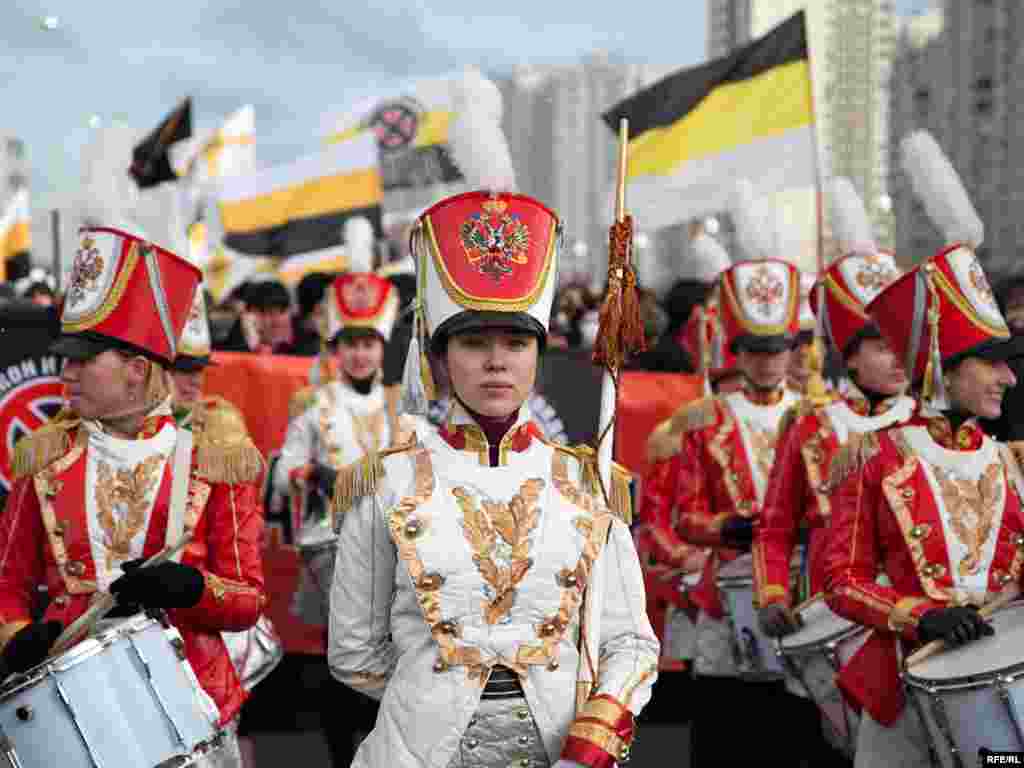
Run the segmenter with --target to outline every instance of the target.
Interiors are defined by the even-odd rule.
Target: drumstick
[[[67,627],[54,644],[50,652],[51,657],[63,652],[77,641],[82,634],[86,634],[105,616],[117,605],[117,598],[109,592],[105,592],[80,616]],[[139,567],[145,568],[165,562],[186,546],[192,540],[192,532],[187,532],[176,544],[166,547],[155,555],[143,562]]]
[[[987,619],[993,614],[1006,606],[1020,596],[1020,589],[1015,585],[1002,591],[991,601],[979,609],[979,615]],[[908,668],[929,658],[945,648],[945,643],[941,638],[930,642],[923,646],[908,657],[905,666]]]
[[[818,593],[791,609],[793,614],[798,614],[807,608],[823,599],[824,599],[824,592],[818,592]]]

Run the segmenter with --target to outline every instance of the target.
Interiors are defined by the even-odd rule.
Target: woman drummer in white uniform
[[[554,213],[527,196],[479,191],[444,199],[421,216],[412,235],[418,278],[421,333],[409,355],[409,393],[416,392],[418,344],[428,344],[446,369],[457,402],[442,428],[417,427],[416,444],[364,460],[338,479],[338,505],[342,520],[331,605],[329,663],[337,679],[382,700],[376,727],[362,744],[352,766],[378,768],[546,766],[610,766],[627,758],[637,715],[648,700],[657,672],[658,644],[646,615],[642,576],[625,517],[629,505],[626,478],[616,470],[606,506],[592,453],[546,443],[524,408],[546,338],[562,229]],[[423,392],[409,400],[426,410]]]
[[[1021,336],[1012,339],[973,249],[981,242],[983,229],[950,165],[929,135],[916,133],[903,142],[905,165],[917,192],[951,244],[886,288],[866,309],[907,368],[908,377],[921,396],[910,421],[850,441],[833,464],[833,510],[826,560],[828,605],[838,614],[874,630],[860,651],[842,670],[837,683],[863,709],[856,756],[857,767],[930,765],[925,736],[913,708],[908,705],[899,678],[901,654],[918,644],[939,639],[958,646],[993,632],[977,609],[1006,588],[1018,584],[1024,553],[1024,529],[1017,462],[1006,448],[984,434],[977,421],[1000,416],[1003,392],[1017,383],[1006,361],[1022,354]],[[892,586],[877,583],[877,573],[884,572]]]

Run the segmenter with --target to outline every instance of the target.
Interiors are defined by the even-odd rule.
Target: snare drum
[[[1021,719],[1024,711],[1024,603],[1016,603],[989,617],[996,633],[959,648],[948,649],[917,664],[902,673],[910,702],[926,724],[927,734],[943,766],[950,768],[976,765],[981,747],[995,751],[1024,751],[1024,732]]]
[[[329,610],[329,596],[333,577],[337,545],[337,535],[328,527],[319,524],[305,529],[299,537],[298,546],[302,562],[302,568],[298,587],[294,596],[292,607],[292,612],[305,623],[321,626],[328,624]]]
[[[269,618],[263,614],[251,629],[238,632],[225,632],[221,633],[233,665],[244,688],[250,691],[270,674],[283,659],[284,651],[282,642]]]
[[[720,566],[716,583],[721,593],[728,620],[732,630],[734,648],[740,677],[744,679],[759,682],[777,681],[784,678],[784,669],[773,639],[761,631],[753,601],[752,555],[747,554]],[[794,579],[798,577],[800,570],[800,562],[798,557],[791,562],[791,574]]]
[[[220,748],[224,735],[215,727],[220,716],[209,697],[202,691],[185,656],[179,632],[145,616],[136,616],[118,623],[6,683],[0,691],[0,764],[12,768],[66,768],[186,766]]]
[[[835,676],[867,640],[868,630],[835,614],[823,600],[816,600],[800,610],[798,614],[803,624],[802,629],[779,640],[779,645],[783,662],[788,671],[800,684],[822,713],[825,735],[834,746],[852,756],[855,749],[859,715],[849,707],[835,683]]]

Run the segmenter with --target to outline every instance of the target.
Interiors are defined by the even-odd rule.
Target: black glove
[[[0,659],[3,669],[2,674],[4,678],[10,674],[24,672],[39,664],[45,660],[52,646],[63,631],[63,625],[58,621],[53,620],[44,622],[35,622],[18,631],[5,646]]]
[[[308,482],[311,487],[316,488],[325,497],[329,499],[333,497],[337,475],[337,470],[330,467],[319,462],[313,462],[311,471],[308,478]]]
[[[205,589],[205,580],[202,573],[195,567],[169,561],[145,568],[140,568],[142,560],[125,562],[122,567],[125,573],[110,585],[110,593],[117,597],[119,603],[135,604],[150,608],[191,608],[199,603]]]
[[[731,516],[724,521],[721,528],[721,535],[724,542],[728,547],[746,551],[750,549],[754,535],[754,520],[740,516]]]
[[[940,639],[953,648],[984,637],[994,635],[994,628],[986,622],[974,606],[963,606],[929,610],[920,618],[917,630],[919,639],[924,643]]]
[[[780,638],[793,633],[802,627],[801,619],[791,613],[787,607],[781,604],[775,603],[759,608],[757,616],[759,624],[765,635],[774,638]]]

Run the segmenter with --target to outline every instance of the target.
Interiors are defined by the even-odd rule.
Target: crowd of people
[[[558,216],[537,200],[490,187],[442,199],[412,223],[408,262],[355,261],[342,274],[309,273],[292,290],[275,278],[248,281],[215,307],[196,266],[137,235],[103,227],[86,228],[61,296],[44,272],[29,273],[0,300],[52,306],[61,324],[51,350],[62,357],[66,406],[52,421],[21,440],[10,463],[14,480],[0,524],[0,671],[24,690],[51,683],[60,669],[38,670],[85,637],[137,640],[157,622],[177,641],[156,648],[186,672],[176,684],[204,718],[203,734],[161,756],[218,768],[255,765],[246,714],[273,690],[262,682],[281,658],[266,612],[262,549],[268,503],[285,510],[303,566],[290,611],[319,634],[311,663],[332,676],[315,691],[334,766],[604,768],[627,761],[645,708],[689,729],[690,766],[764,762],[795,766],[956,766],[977,748],[1007,749],[1019,727],[1012,707],[1001,717],[1001,670],[981,662],[984,652],[1019,663],[1001,635],[998,610],[1019,597],[1024,550],[1018,383],[1024,361],[1024,278],[1009,279],[993,290],[977,256],[983,227],[931,138],[918,133],[907,138],[905,169],[928,210],[944,210],[945,248],[905,270],[875,244],[862,204],[845,179],[829,190],[841,256],[811,275],[780,254],[767,203],[739,196],[732,212],[745,253],[735,259],[703,231],[663,302],[641,287],[636,299],[647,350],[628,360],[627,368],[699,375],[707,395],[682,404],[647,437],[647,473],[640,479],[587,445],[567,445],[552,408],[534,393],[541,356],[560,349],[625,354],[623,337],[601,335],[602,291],[558,280]],[[226,399],[202,393],[202,373],[217,351],[309,357],[309,382],[293,394],[286,435],[269,463],[252,442],[242,413]],[[993,700],[984,724],[947,696],[965,675]],[[86,749],[95,764],[118,764],[79,722],[82,740],[51,740],[46,750]],[[938,648],[968,672],[950,677],[920,662]],[[128,716],[118,739],[133,738]]]

